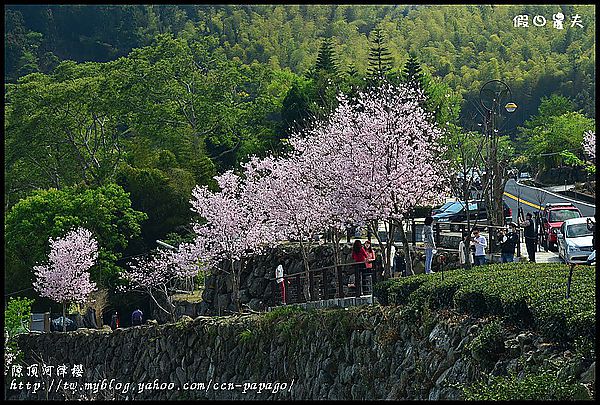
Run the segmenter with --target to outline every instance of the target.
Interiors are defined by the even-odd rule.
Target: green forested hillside
[[[411,52],[433,73],[443,79],[449,86],[466,94],[474,94],[485,81],[495,78],[506,80],[512,85],[516,100],[520,105],[520,123],[537,110],[540,97],[556,92],[573,99],[589,116],[595,111],[594,89],[595,85],[595,7],[590,5],[428,5],[412,6],[390,5],[172,5],[72,6],[11,6],[6,9],[5,80],[12,81],[26,73],[37,70],[47,72],[60,60],[69,59],[77,61],[107,61],[125,55],[133,48],[150,44],[156,34],[170,32],[179,37],[196,33],[215,36],[221,49],[228,58],[248,64],[254,61],[267,64],[274,68],[290,68],[292,72],[303,74],[314,64],[321,38],[332,38],[341,66],[345,70],[352,63],[362,75],[367,69],[370,34],[379,26],[386,37],[395,66],[402,66]],[[529,14],[529,27],[514,28],[512,19],[519,14]],[[552,27],[552,15],[559,12],[565,15],[564,30],[559,30]],[[532,17],[541,14],[549,22],[543,27],[532,26]],[[571,26],[571,17],[580,14],[583,27]]]

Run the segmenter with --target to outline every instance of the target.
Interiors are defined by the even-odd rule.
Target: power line
[[[6,294],[4,295],[7,296],[8,296],[20,293],[21,292],[26,291],[32,289],[33,289],[33,287],[29,287],[18,291]]]

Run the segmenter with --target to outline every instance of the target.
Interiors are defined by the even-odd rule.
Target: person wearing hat
[[[520,226],[524,227],[524,236],[526,247],[528,254],[529,262],[535,263],[535,256],[537,240],[537,237],[535,229],[535,224],[532,218],[533,216],[531,212],[527,212],[525,220],[520,222]]]
[[[501,247],[501,262],[504,263],[513,262],[516,247],[519,242],[519,238],[516,229],[516,223],[510,223],[508,228],[508,232],[503,232],[500,239]]]

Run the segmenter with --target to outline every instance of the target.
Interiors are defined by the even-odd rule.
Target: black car
[[[458,201],[447,207],[444,211],[443,211],[433,215],[435,221],[441,224],[452,222],[467,222],[467,212],[464,202],[458,202]],[[487,214],[485,201],[481,200],[469,201],[469,215],[471,222],[487,223]],[[505,220],[507,223],[512,221],[512,211],[507,204],[503,202]],[[459,226],[455,225],[450,225],[450,230],[457,230]]]
[[[455,203],[457,201],[448,201],[441,206],[437,208],[432,209],[431,214],[433,216],[440,213],[444,211],[449,207]]]

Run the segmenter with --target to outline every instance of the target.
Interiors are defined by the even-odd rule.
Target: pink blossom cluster
[[[596,148],[595,135],[595,131],[587,131],[584,135],[583,145],[584,151],[589,158],[593,160],[595,159]]]
[[[313,188],[318,189],[329,203],[328,209],[331,225],[381,219],[401,219],[415,206],[439,202],[447,188],[447,165],[440,157],[443,151],[439,141],[443,133],[433,122],[432,118],[420,105],[424,99],[422,93],[408,86],[394,86],[388,85],[359,94],[355,101],[339,96],[339,105],[327,122],[321,124],[306,133],[295,134],[289,141],[304,162],[303,170],[309,170]]]
[[[95,263],[98,256],[98,246],[90,231],[81,227],[70,231],[63,237],[49,240],[50,245],[49,264],[34,266],[34,273],[36,277],[32,287],[43,297],[47,297],[59,303],[76,302],[84,303],[89,294],[97,289],[95,283],[91,281],[88,271]]]
[[[311,129],[294,134],[289,140],[291,150],[283,156],[268,156],[261,159],[254,157],[242,167],[244,173],[239,176],[230,171],[217,178],[221,191],[212,194],[206,186],[194,189],[192,203],[194,211],[206,219],[206,224],[194,227],[200,241],[204,241],[203,252],[212,251],[213,257],[240,259],[246,251],[253,251],[262,245],[286,239],[304,240],[309,241],[312,235],[332,227],[342,230],[349,224],[357,224],[380,219],[402,219],[414,206],[438,203],[448,189],[447,165],[441,158],[443,150],[439,142],[443,132],[433,123],[432,117],[421,106],[424,100],[423,94],[408,86],[385,86],[361,93],[354,101],[340,95],[338,106],[327,121],[315,124]]]
[[[215,178],[220,186],[220,192],[212,192],[205,186],[198,186],[193,190],[191,203],[193,211],[199,214],[206,222],[202,224],[194,224],[194,229],[197,236],[197,252],[203,252],[202,259],[213,266],[218,260],[225,259],[236,262],[251,253],[255,253],[267,244],[271,228],[265,208],[260,202],[262,191],[249,186],[248,182],[230,170]]]
[[[146,290],[154,288],[159,288],[166,289],[174,281],[197,275],[202,265],[199,260],[202,255],[197,250],[199,244],[195,243],[183,243],[178,246],[176,251],[162,249],[158,249],[156,253],[145,257],[139,258],[129,263],[129,268],[121,273],[121,278],[129,283],[119,289],[123,292],[132,289]]]

